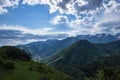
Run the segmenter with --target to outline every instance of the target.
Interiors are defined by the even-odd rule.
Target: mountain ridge
[[[115,35],[105,34],[98,34],[94,35],[81,35],[74,37],[69,37],[65,39],[61,40],[55,40],[57,39],[49,40],[45,41],[35,42],[25,45],[21,45],[17,46],[19,48],[23,50],[23,49],[27,51],[25,52],[31,53],[34,60],[39,59],[37,60],[41,60],[49,57],[52,56],[60,51],[65,48],[77,41],[79,40],[83,40],[85,39],[91,42],[96,43],[105,43],[114,41],[119,40],[118,35],[119,37],[119,34]]]

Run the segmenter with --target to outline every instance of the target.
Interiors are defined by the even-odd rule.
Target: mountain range
[[[75,39],[74,40],[75,36],[74,38],[68,38],[60,41],[58,40],[49,40],[44,42],[40,42],[32,43],[27,45],[14,47],[15,46],[6,46],[0,47],[0,79],[3,80],[14,80],[12,79],[19,80],[120,80],[120,40],[113,41],[106,43],[108,42],[104,42],[94,43],[89,41],[85,39],[79,40],[79,38]],[[62,49],[59,51],[57,51],[50,56],[43,59],[44,60],[39,61],[39,63],[32,60],[31,59],[36,53],[33,52],[31,56],[31,52],[25,46],[27,46],[28,47],[32,45],[35,51],[36,51],[37,46],[44,45],[43,51],[47,51],[47,49],[49,54],[50,45],[51,46],[52,46],[51,50],[55,50],[60,48]],[[66,46],[64,45],[68,44],[67,47],[61,48],[62,47],[59,45]],[[69,41],[71,41],[71,44],[69,44]],[[45,47],[49,46],[48,49]],[[67,44],[62,44],[65,42]],[[22,49],[20,49],[16,48],[18,47]]]
[[[69,37],[62,40],[58,40],[56,39],[44,41],[30,43],[30,44],[16,46],[19,48],[26,51],[26,52],[31,54],[33,59],[36,60],[40,60],[45,59],[51,56],[52,56],[60,51],[65,48],[69,46],[75,42],[79,40],[83,40],[85,39],[93,43],[105,43],[115,41],[120,39],[120,35],[119,33],[115,35],[106,34],[102,34],[90,35],[81,35],[74,37]]]

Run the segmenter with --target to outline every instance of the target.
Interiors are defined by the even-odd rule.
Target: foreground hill
[[[35,60],[36,59],[40,59],[38,60],[44,59],[48,57],[52,56],[56,53],[57,53],[66,47],[70,46],[70,45],[79,40],[83,40],[85,39],[93,43],[105,43],[115,41],[119,39],[119,35],[118,34],[116,35],[112,35],[108,34],[110,35],[104,34],[98,34],[94,35],[80,35],[75,37],[71,37],[61,40],[51,40],[36,42],[25,45],[18,46],[18,48],[22,49],[23,51],[23,49],[27,52],[32,54],[32,58]]]
[[[67,76],[54,69],[49,67],[42,63],[38,63],[31,60],[30,61],[31,57],[27,54],[25,53],[27,52],[22,51],[19,49],[15,47],[7,46],[3,47],[0,47],[0,80],[69,80],[71,79]]]
[[[89,69],[87,73],[87,69],[82,69],[85,67],[89,68],[90,67],[86,67],[90,65],[87,64],[90,64],[103,58],[111,56],[115,53],[116,53],[120,52],[120,40],[118,41],[113,42],[104,44],[99,44],[91,43],[86,40],[81,40],[77,42],[76,42],[70,46],[64,49],[60,52],[54,56],[50,58],[49,58],[46,60],[44,62],[51,66],[52,66],[61,71],[62,71],[67,74],[75,78],[75,80],[83,80],[87,77],[90,77],[92,73],[93,74],[95,74],[95,72],[97,72],[97,68],[94,73],[94,70],[97,67],[95,67],[91,69],[90,70],[89,72]],[[112,63],[114,63],[113,61]]]

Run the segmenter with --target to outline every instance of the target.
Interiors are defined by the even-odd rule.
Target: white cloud
[[[53,20],[50,21],[51,23],[56,24],[68,24],[68,22],[69,22],[67,17],[65,16],[59,15],[55,17],[54,16]]]
[[[8,12],[7,9],[0,7],[0,14],[3,14]]]
[[[23,35],[24,34],[28,34],[39,35],[46,35],[50,33],[48,32],[52,30],[53,29],[48,27],[47,29],[47,27],[43,28],[35,29],[37,30],[30,29],[24,28],[26,27],[19,26],[5,25],[1,25],[0,28],[0,30],[14,30],[21,31]]]
[[[117,1],[112,0],[111,1],[110,0],[108,4],[104,4],[104,8],[106,9],[105,13],[111,13],[111,12],[115,13],[119,13],[120,15],[120,3],[115,2]]]
[[[25,43],[20,40],[8,39],[0,39],[0,46],[1,46],[5,45],[3,46],[8,45],[15,46],[16,45],[20,45],[21,43]]]
[[[7,45],[5,46],[12,45],[10,46],[22,45],[34,42],[42,41],[46,41],[48,39],[23,39],[25,40],[19,39],[0,39],[0,46],[1,46],[5,45],[3,46]]]
[[[33,42],[33,39],[37,39],[37,40],[42,39],[46,39],[50,38],[48,39],[55,38],[62,39],[63,38],[71,36],[76,36],[79,31],[80,30],[76,30],[64,31],[53,31],[52,32],[53,28],[45,28],[35,29],[37,30],[33,29],[28,29],[24,27],[19,26],[5,25],[1,25],[0,28],[0,37],[4,38],[5,39],[9,39],[13,38],[18,39],[18,38],[23,39],[32,39]]]
[[[27,39],[26,43],[27,42],[28,43],[41,41],[46,41],[48,39]]]
[[[93,17],[83,17],[85,18],[81,19],[74,20],[70,22],[70,26],[74,28],[79,27],[83,27],[83,28],[92,26],[93,24],[92,25]]]
[[[79,14],[84,11],[87,12],[85,11],[89,12],[93,12],[90,10],[95,10],[100,7],[102,6],[103,0],[95,1],[97,0],[23,0],[22,4],[34,5],[39,4],[48,5],[49,7],[49,9],[50,13],[54,13],[58,11],[60,12],[58,13],[65,14],[63,13],[67,14],[71,14],[74,15]]]
[[[104,2],[103,6],[96,10],[96,13],[92,14],[90,15],[92,16],[87,17],[89,16],[84,16],[81,20],[79,16],[76,20],[71,21],[70,24],[75,30],[80,30],[78,31],[82,34],[87,34],[85,33],[91,34],[104,33],[113,34],[120,33],[120,27],[119,29],[120,25],[120,3],[115,2],[117,1],[112,0],[110,1],[106,4]],[[89,12],[88,14],[90,14]]]
[[[23,0],[22,4],[34,5],[39,4],[42,2],[39,0]]]
[[[35,29],[37,30],[33,29],[29,29],[19,26],[5,25],[1,25],[0,28],[0,46],[5,45],[16,45],[25,44],[38,41],[44,41],[50,39],[62,39],[68,36],[68,35],[70,35],[65,32],[58,32],[52,31],[51,32],[52,28],[45,28]]]
[[[93,26],[97,28],[99,31],[100,33],[100,31],[106,33],[113,34],[120,33],[120,28],[119,30],[120,24],[120,3],[118,3],[114,0],[110,0],[106,5],[105,3],[103,8],[100,8],[102,9],[98,11],[97,14],[96,14],[93,16],[95,21],[95,24]],[[100,29],[102,30],[99,30]]]
[[[67,23],[69,26],[73,28],[73,34],[93,34],[106,32],[113,33],[119,32],[119,28],[118,28],[120,24],[119,25],[120,17],[120,3],[117,2],[117,0],[108,0],[108,3],[104,3],[105,0],[22,0],[22,4],[34,5],[39,4],[48,5],[49,7],[49,11],[51,14],[56,12],[59,13],[59,14],[54,17],[51,22],[56,25],[57,24],[63,24]],[[16,27],[8,26],[12,28],[9,29],[21,30],[23,33],[24,34],[28,34],[28,33],[36,35],[43,35],[62,34],[66,34],[73,35],[69,33],[71,32],[61,32],[55,31],[57,32],[52,32],[52,28],[42,28],[37,30],[33,30],[25,28],[18,26],[14,26]],[[13,7],[19,5],[19,0],[1,0],[0,3],[0,14],[2,14],[8,12],[6,8],[7,7]],[[75,16],[75,20],[74,18],[71,22],[68,17],[70,15]],[[107,29],[111,31],[105,31],[108,30]],[[68,16],[63,16],[66,15]],[[84,15],[81,15],[82,14]]]
[[[14,7],[18,5],[19,5],[19,0],[0,0],[0,14],[3,14],[8,12],[9,11],[5,8],[10,7]]]

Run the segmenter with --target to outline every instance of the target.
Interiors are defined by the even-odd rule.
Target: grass
[[[20,61],[15,61],[15,68],[13,69],[7,69],[3,67],[0,66],[0,80],[69,80],[69,77],[52,68],[49,67],[44,64],[31,61],[24,61],[18,60]]]
[[[70,80],[70,78],[64,74],[46,65],[42,63],[35,62],[31,60],[29,59],[31,59],[30,55],[26,53],[26,52],[19,49],[13,46],[3,46],[5,47],[0,47],[0,80]]]

